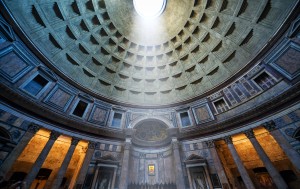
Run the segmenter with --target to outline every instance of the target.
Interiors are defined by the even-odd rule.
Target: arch
[[[140,123],[144,121],[152,119],[153,120],[161,121],[162,122],[168,126],[168,128],[174,128],[173,122],[170,120],[162,116],[156,116],[149,115],[145,116],[142,116],[137,118],[131,122],[129,124],[128,128],[133,128]]]

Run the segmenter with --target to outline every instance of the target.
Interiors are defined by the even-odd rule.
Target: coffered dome
[[[92,0],[76,1],[72,0],[56,1],[43,1],[32,0],[28,1],[5,1],[11,12],[30,40],[48,60],[48,64],[60,75],[92,95],[108,100],[130,104],[147,106],[168,105],[207,95],[230,79],[239,75],[242,69],[253,60],[268,43],[276,33],[295,4],[297,0],[274,0],[270,1],[250,0],[167,0],[165,9],[160,15],[149,20],[142,17],[134,10],[133,0]]]

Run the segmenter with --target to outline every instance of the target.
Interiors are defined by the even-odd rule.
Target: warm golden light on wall
[[[155,165],[153,164],[149,164],[148,167],[148,174],[151,175],[155,175]]]

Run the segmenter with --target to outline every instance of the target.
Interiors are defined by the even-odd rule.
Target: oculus
[[[133,0],[134,7],[137,13],[141,16],[145,18],[154,18],[159,16],[164,11],[166,4],[166,0]]]

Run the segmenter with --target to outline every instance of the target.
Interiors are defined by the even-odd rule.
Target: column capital
[[[96,142],[90,141],[89,141],[88,145],[88,149],[95,149],[96,147]]]
[[[210,140],[205,142],[208,148],[215,148],[214,140]]]
[[[124,146],[124,150],[130,150],[131,146],[131,142],[127,141],[126,141]]]
[[[230,136],[226,136],[223,138],[226,144],[233,144],[232,137]]]
[[[172,138],[172,146],[173,150],[178,149],[179,149],[179,140],[178,142],[177,138],[173,137],[175,138]]]
[[[80,139],[76,137],[72,137],[71,141],[71,145],[77,145],[80,140]]]
[[[245,131],[244,132],[244,133],[247,137],[248,139],[255,138],[255,135],[253,129],[249,129]]]
[[[27,132],[33,133],[34,134],[38,132],[42,127],[36,124],[33,123],[29,125],[28,128]]]
[[[50,140],[57,140],[57,138],[62,134],[58,132],[53,130],[52,132],[51,130],[50,136]]]
[[[278,128],[273,120],[270,121],[266,122],[263,124],[263,127],[270,132],[275,130],[278,129]]]

